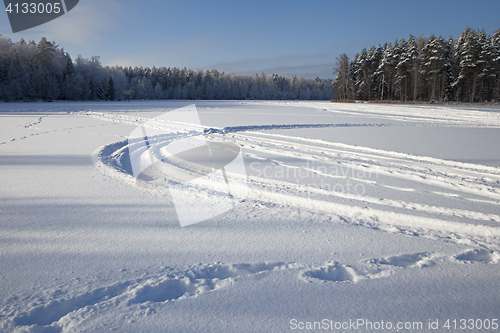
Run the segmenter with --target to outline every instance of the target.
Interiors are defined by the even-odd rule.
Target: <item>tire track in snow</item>
[[[336,123],[328,124],[330,123],[322,124],[296,124],[274,125],[263,125],[241,126],[237,126],[220,128],[210,127],[205,129],[205,134],[223,134],[249,131],[268,130],[293,129],[316,128],[323,128],[338,127],[342,128],[353,127],[393,127],[410,126],[414,126],[411,124],[408,125],[404,124],[399,124],[379,123],[375,124],[371,123]]]
[[[297,107],[306,107],[326,112],[345,114],[356,116],[364,116],[408,122],[421,122],[439,124],[440,127],[452,127],[456,126],[463,127],[490,128],[500,128],[500,114],[494,109],[486,110],[472,106],[452,106],[436,105],[432,106],[428,105],[413,105],[409,104],[403,105],[378,104],[370,103],[355,103],[357,104],[345,103],[315,102],[301,101],[289,101],[275,102],[255,101],[250,104],[259,105],[277,105]]]
[[[360,170],[364,170],[368,167],[380,174],[419,182],[427,184],[431,182],[443,187],[456,190],[461,188],[460,183],[468,183],[463,188],[465,192],[470,192],[500,200],[500,192],[496,189],[500,189],[500,168],[444,160],[376,149],[329,142],[320,140],[291,137],[277,134],[257,133],[253,135],[246,134],[232,137],[238,143],[247,146],[246,150],[254,150],[262,152],[271,150],[275,154],[287,157],[297,155],[306,160],[317,161],[318,157],[323,161],[340,161],[345,164],[348,160],[348,166]],[[492,191],[481,190],[477,185],[482,183]]]
[[[410,211],[419,210],[440,215],[463,216],[479,220],[492,220],[499,221],[498,216],[463,210],[456,210],[391,200],[372,198],[365,196],[357,196],[353,194],[332,192],[319,189],[314,189],[304,186],[293,184],[294,189],[290,189],[290,183],[255,177],[248,177],[249,184],[252,185],[247,197],[248,200],[265,204],[271,203],[304,209],[317,213],[321,212],[337,216],[342,222],[388,232],[425,237],[486,248],[500,249],[500,228],[480,224],[460,223],[433,218],[360,207],[312,199],[307,199],[294,195],[294,191],[314,191],[330,197],[334,195],[363,202],[371,202],[392,207],[402,206]],[[98,161],[109,168],[119,171],[118,177],[134,184],[130,168],[122,164],[127,161],[128,143],[124,141],[106,147],[100,151]],[[217,195],[217,189],[213,189],[210,195]],[[160,191],[168,189],[165,187],[160,187]],[[275,187],[274,191],[269,189]]]
[[[456,198],[445,189],[463,193],[460,199],[496,205],[500,202],[500,168],[462,163],[350,145],[262,132],[242,133],[251,131],[300,128],[359,126],[386,126],[386,124],[285,124],[283,125],[269,125],[243,126],[220,128],[205,128],[205,135],[215,140],[228,141],[239,144],[247,155],[287,168],[301,168],[285,161],[293,157],[304,161],[315,161],[328,166],[339,165],[355,170],[364,171],[368,170],[382,176],[441,188],[445,191],[434,191],[435,195],[440,195],[448,201]],[[500,216],[464,209],[428,205],[414,202],[341,192],[329,191],[273,179],[251,176],[247,178],[252,188],[248,198],[256,202],[270,202],[308,209],[314,212],[324,212],[337,216],[344,222],[385,231],[423,236],[488,248],[499,248],[500,229],[490,223],[500,223]],[[103,148],[98,154],[97,162],[112,169],[120,171],[118,178],[132,182],[130,166],[126,165],[128,146],[126,140]],[[163,146],[174,140],[190,135],[190,128],[184,124],[176,124],[172,127],[165,128],[165,123],[152,124],[170,133],[163,138],[155,138],[153,145],[156,153]],[[90,115],[111,121],[136,123],[139,119],[134,116],[90,113]],[[397,191],[415,192],[406,187],[391,186],[378,180],[374,181],[359,179],[343,175],[339,178],[348,178]],[[384,209],[369,209],[330,202],[334,198],[341,198],[362,205],[368,203]],[[323,196],[326,200],[313,200],[293,195],[299,190],[305,193],[313,193]],[[475,220],[476,224],[448,221],[456,217]],[[331,177],[326,173],[309,169],[318,176]],[[428,214],[432,217],[414,216],[418,212]],[[218,195],[218,191],[214,188],[209,195]],[[391,210],[398,209],[409,213],[397,213]],[[485,198],[468,198],[472,195]],[[481,220],[491,225],[482,225]],[[444,216],[449,220],[441,220]]]

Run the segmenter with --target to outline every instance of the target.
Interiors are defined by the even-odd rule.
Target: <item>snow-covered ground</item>
[[[500,331],[500,224],[500,107],[459,106],[413,106],[303,102],[138,101],[107,103],[0,103],[0,332],[283,332],[290,331],[413,332]],[[170,192],[166,186],[138,186],[128,163],[128,135],[137,127],[160,114],[195,103],[208,140],[240,145],[246,166],[248,190],[247,198],[230,211],[200,223],[180,228]],[[175,140],[188,134],[188,129],[178,128],[166,140]]]

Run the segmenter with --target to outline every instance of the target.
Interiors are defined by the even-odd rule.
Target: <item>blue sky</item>
[[[363,48],[408,37],[410,33],[417,36],[423,33],[427,36],[432,34],[455,38],[467,27],[484,29],[490,34],[500,27],[500,0],[460,1],[437,0],[429,1],[383,0],[361,1],[352,0],[338,1],[271,1],[231,1],[119,0],[80,0],[78,6],[62,17],[43,25],[15,34],[11,32],[6,12],[0,19],[0,33],[16,42],[21,38],[38,41],[43,36],[55,41],[74,57],[80,54],[86,58],[100,54],[102,65],[186,67],[192,69],[216,69],[230,73],[248,74],[266,72],[289,76],[296,74],[311,78],[333,78],[332,69],[339,54],[347,53],[351,58]]]

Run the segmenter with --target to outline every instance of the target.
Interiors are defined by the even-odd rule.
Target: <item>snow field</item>
[[[180,229],[169,189],[160,182],[137,183],[128,162],[128,132],[164,111],[183,106],[181,102],[140,102],[132,103],[55,103],[53,107],[29,105],[30,109],[14,111],[15,104],[2,104],[1,118],[0,151],[3,188],[1,192],[2,278],[0,327],[4,332],[153,331],[288,331],[292,317],[304,321],[359,318],[410,321],[457,317],[492,318],[497,314],[500,250],[499,207],[500,170],[496,167],[437,158],[436,151],[428,156],[412,155],[412,146],[404,151],[386,150],[380,137],[365,138],[366,146],[353,145],[348,135],[353,129],[424,128],[428,126],[495,130],[500,124],[496,110],[459,107],[437,108],[431,107],[351,105],[311,102],[196,102],[209,140],[239,144],[244,154],[249,189],[246,199],[229,212],[205,222]],[[189,127],[179,126],[151,142],[156,149],[190,134]],[[345,130],[345,141],[331,142],[325,132]],[[200,198],[222,195],[217,187],[198,189]],[[171,165],[180,175],[186,169],[183,165]],[[484,151],[485,157],[499,158],[494,152]]]

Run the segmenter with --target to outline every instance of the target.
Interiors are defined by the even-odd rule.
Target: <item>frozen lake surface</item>
[[[499,324],[500,284],[500,107],[346,104],[319,102],[185,101],[137,101],[100,103],[0,103],[0,323],[0,332],[281,332],[305,329],[348,331],[344,324],[356,322],[355,331],[429,331],[429,324],[443,332],[454,331],[453,320],[474,319],[467,331],[491,331]],[[150,119],[195,103],[207,141],[240,146],[246,171],[248,190],[245,200],[221,215],[181,229],[169,186],[137,186],[128,157],[130,149],[129,134]],[[150,144],[161,145],[192,136],[192,129],[182,124]],[[217,189],[200,190],[199,199],[221,196]]]

